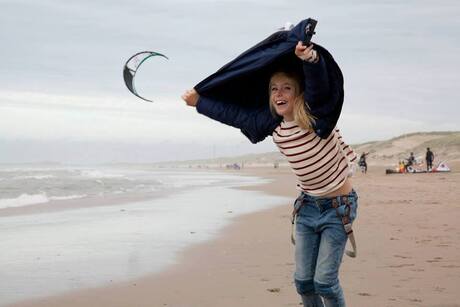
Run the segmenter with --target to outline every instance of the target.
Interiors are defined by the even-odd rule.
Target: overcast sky
[[[0,0],[0,59],[0,162],[52,161],[73,162],[108,162],[121,161],[142,162],[174,159],[199,158],[276,150],[269,139],[258,145],[251,145],[239,131],[206,118],[179,100],[182,93],[289,21],[295,24],[311,16],[319,21],[314,41],[329,49],[341,67],[345,78],[345,102],[339,125],[348,144],[390,138],[405,133],[420,131],[460,130],[459,82],[460,60],[460,4],[457,0],[359,1],[254,0],[250,1],[208,0],[179,1],[93,0],[64,1],[52,0]],[[166,54],[170,60],[154,58],[143,66],[136,77],[137,91],[156,102],[144,102],[128,92],[122,78],[122,66],[132,54],[144,50],[152,50]]]

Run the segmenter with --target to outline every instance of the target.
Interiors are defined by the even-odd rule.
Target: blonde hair
[[[294,108],[293,113],[295,122],[297,123],[299,127],[305,130],[311,130],[313,125],[315,122],[315,118],[310,112],[309,104],[304,102],[304,95],[302,79],[297,73],[293,72],[278,71],[272,74],[271,78],[277,74],[283,74],[288,78],[294,81],[295,87],[295,91],[296,97],[294,103]],[[269,103],[270,110],[273,116],[278,116],[270,98]],[[270,88],[269,90],[269,98],[271,95]]]

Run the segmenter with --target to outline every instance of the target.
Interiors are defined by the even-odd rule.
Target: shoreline
[[[272,208],[264,209],[254,212],[241,214],[232,218],[228,225],[219,230],[217,235],[209,240],[193,244],[177,254],[176,264],[168,267],[161,271],[128,281],[122,281],[91,289],[83,289],[48,297],[33,299],[15,303],[7,306],[86,306],[90,305],[105,306],[132,306],[130,302],[135,302],[136,306],[173,306],[179,306],[183,303],[166,303],[178,297],[174,287],[166,287],[173,291],[163,299],[165,303],[153,303],[147,299],[152,295],[152,289],[163,289],[158,291],[162,296],[166,295],[164,280],[168,280],[175,284],[180,284],[183,269],[192,270],[205,266],[209,268],[211,262],[216,267],[213,269],[220,270],[217,265],[222,261],[221,256],[226,258],[225,262],[230,261],[234,257],[232,253],[233,248],[227,249],[221,246],[221,242],[225,242],[229,232],[233,233],[235,230],[240,233],[235,237],[231,235],[235,240],[230,245],[248,246],[251,239],[258,250],[265,227],[265,219],[261,220],[260,217],[264,215],[272,216],[274,213],[280,215],[277,224],[286,229],[278,233],[285,238],[286,246],[285,251],[290,251],[290,241],[286,231],[290,230],[289,210],[284,203]],[[293,187],[291,194],[276,189],[276,180],[280,175],[291,178],[290,169],[274,170],[273,174],[267,174],[267,169],[252,169],[235,172],[227,170],[223,172],[234,175],[257,177],[264,179],[270,179],[270,182],[254,185],[231,187],[231,189],[235,189],[262,192],[267,195],[294,197],[297,192]],[[254,227],[263,232],[241,242],[238,238],[245,233],[253,232]],[[210,300],[208,305],[198,296],[198,305],[191,306],[215,306],[214,297]],[[190,272],[188,276],[201,276],[200,269],[194,273]],[[228,274],[236,273],[232,267],[225,268]],[[211,287],[220,281],[215,280],[205,287]],[[269,278],[262,278],[261,283],[269,283]],[[123,293],[122,297],[112,298],[116,293]],[[228,306],[233,306],[233,298],[228,302]],[[294,261],[290,261],[287,266],[292,266]],[[193,295],[188,291],[185,296]],[[215,261],[209,262],[209,259],[218,259]],[[201,252],[204,248],[206,256]],[[219,274],[216,278],[224,277]],[[214,275],[207,272],[207,276]],[[139,297],[146,297],[139,301]],[[159,297],[156,293],[153,297]],[[141,286],[145,284],[145,289]]]
[[[170,195],[170,194],[177,193],[173,187],[156,191],[142,192],[126,192],[122,194],[93,195],[80,198],[64,199],[66,200],[52,199],[43,203],[33,203],[24,205],[5,207],[0,207],[0,218],[5,217],[36,214],[58,212],[70,210],[118,205],[122,205],[128,203],[139,202],[153,200]],[[225,170],[213,169],[207,169],[205,170],[199,170],[210,174],[217,173],[227,174]],[[167,169],[165,170],[175,172],[185,172],[192,173],[197,170],[183,169]],[[181,187],[181,193],[198,188],[195,186],[187,186],[185,187]],[[165,169],[155,169],[163,172]]]
[[[357,174],[355,184],[360,198],[358,218],[354,226],[358,247],[358,259],[344,258],[340,275],[348,306],[459,306],[460,296],[454,287],[460,282],[460,261],[458,257],[460,238],[460,227],[456,218],[460,213],[460,205],[456,200],[455,189],[460,181],[460,173],[442,174],[420,174],[415,178],[409,175],[389,176],[382,174],[382,169],[371,169],[367,175]],[[141,278],[99,288],[82,290],[54,297],[50,297],[11,305],[19,307],[46,306],[180,306],[206,307],[217,306],[298,306],[300,301],[293,284],[292,275],[294,271],[293,247],[289,241],[291,202],[273,208],[238,216],[211,240],[191,246],[179,254],[177,263],[161,272]],[[257,176],[276,180],[263,185],[243,187],[243,189],[258,190],[268,194],[287,196],[293,200],[296,194],[293,176],[288,169],[253,169],[241,171],[237,174]]]

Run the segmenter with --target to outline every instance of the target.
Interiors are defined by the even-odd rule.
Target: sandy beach
[[[366,175],[358,173],[354,178],[355,187],[359,194],[359,214],[354,226],[358,247],[358,259],[345,257],[342,267],[341,280],[349,306],[426,306],[449,307],[460,306],[460,295],[458,291],[460,280],[460,225],[457,220],[460,215],[460,203],[456,196],[460,181],[460,173],[455,171],[460,165],[451,164],[453,172],[449,173],[385,175],[384,168],[370,166],[369,171]],[[193,246],[181,254],[176,265],[162,272],[129,282],[117,283],[100,288],[85,289],[63,295],[20,303],[12,306],[175,306],[209,307],[214,306],[299,306],[300,300],[294,289],[292,277],[294,269],[293,248],[289,240],[291,203],[287,202],[282,206],[238,217],[214,239]],[[256,168],[238,171],[239,174],[248,174],[273,179],[271,183],[249,188],[294,199],[296,195],[294,178],[289,169]]]

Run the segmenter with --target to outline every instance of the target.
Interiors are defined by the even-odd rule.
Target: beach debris
[[[393,257],[407,259],[411,259],[411,257],[407,256],[399,255],[395,254],[397,255],[393,255]]]
[[[391,268],[395,268],[410,267],[415,266],[415,264],[398,264],[394,265],[388,265],[387,267]]]
[[[360,296],[371,296],[371,294],[365,292],[361,292],[357,294]]]
[[[425,261],[431,263],[438,262],[439,262],[444,258],[440,257],[434,257],[433,259],[427,260]]]
[[[270,292],[273,293],[279,293],[281,291],[280,288],[270,288],[266,290]]]

